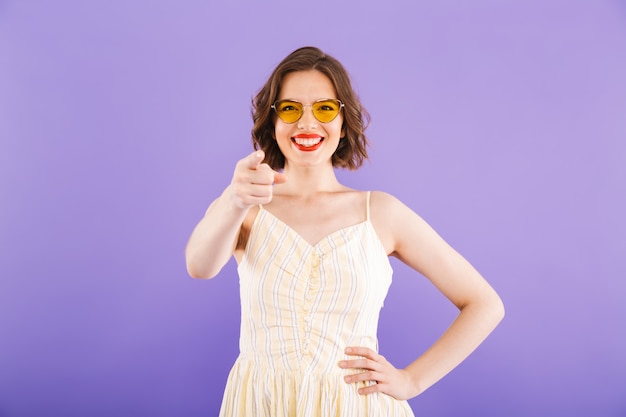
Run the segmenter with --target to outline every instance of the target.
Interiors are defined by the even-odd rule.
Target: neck
[[[337,191],[345,187],[337,180],[334,169],[331,164],[326,167],[310,167],[292,166],[286,165],[284,171],[287,178],[287,182],[280,185],[280,193],[300,196],[304,198],[320,192],[330,192]]]

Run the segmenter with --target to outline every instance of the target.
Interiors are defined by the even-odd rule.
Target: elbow
[[[496,320],[496,324],[503,320],[504,316],[505,318],[506,310],[504,304],[500,297],[497,297],[497,299],[493,308],[494,310],[494,315]]]
[[[503,319],[505,315],[505,309],[503,301],[496,292],[492,290],[488,293],[471,302],[458,306],[461,311],[465,310],[466,308],[479,314],[482,318],[483,323],[491,329],[495,328]]]
[[[188,261],[186,265],[187,272],[190,277],[194,279],[208,280],[215,277],[219,271],[213,271],[208,268],[203,268],[199,267]]]
[[[213,278],[215,276],[206,274],[198,273],[194,271],[189,271],[188,269],[188,274],[191,278],[195,279],[204,280],[208,280]]]
[[[501,298],[494,291],[488,303],[489,307],[489,315],[493,323],[494,327],[500,323],[503,319],[505,315],[505,309],[504,304]]]
[[[185,252],[186,271],[191,278],[206,280],[214,278],[220,271],[223,265],[220,265],[216,263],[213,257],[208,257],[202,253],[198,254],[197,251],[193,251],[188,247]]]

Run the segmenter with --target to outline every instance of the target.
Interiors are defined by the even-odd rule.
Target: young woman
[[[231,183],[211,205],[192,233],[186,249],[187,269],[193,278],[213,278],[233,255],[238,263],[242,314],[239,356],[230,373],[222,404],[220,416],[413,416],[406,400],[417,396],[457,366],[483,341],[504,316],[502,301],[480,274],[421,218],[395,197],[380,191],[358,191],[342,185],[336,178],[335,167],[357,169],[367,157],[365,129],[368,117],[351,86],[347,72],[337,60],[310,46],[294,51],[281,62],[253,101],[254,125],[252,132],[255,151],[237,163]],[[381,307],[390,285],[392,270],[387,256],[394,256],[427,278],[461,311],[446,332],[405,369],[397,369],[377,352],[376,328]]]

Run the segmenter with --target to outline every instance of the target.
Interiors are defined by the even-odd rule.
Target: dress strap
[[[367,221],[371,220],[370,219],[370,197],[371,191],[367,191],[367,196],[366,211]]]

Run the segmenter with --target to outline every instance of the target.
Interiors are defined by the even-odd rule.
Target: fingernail
[[[341,361],[337,364],[341,367],[343,367],[347,364],[346,363],[345,361]]]
[[[352,349],[350,348],[346,348],[345,351],[347,353],[351,353],[352,351]]]

